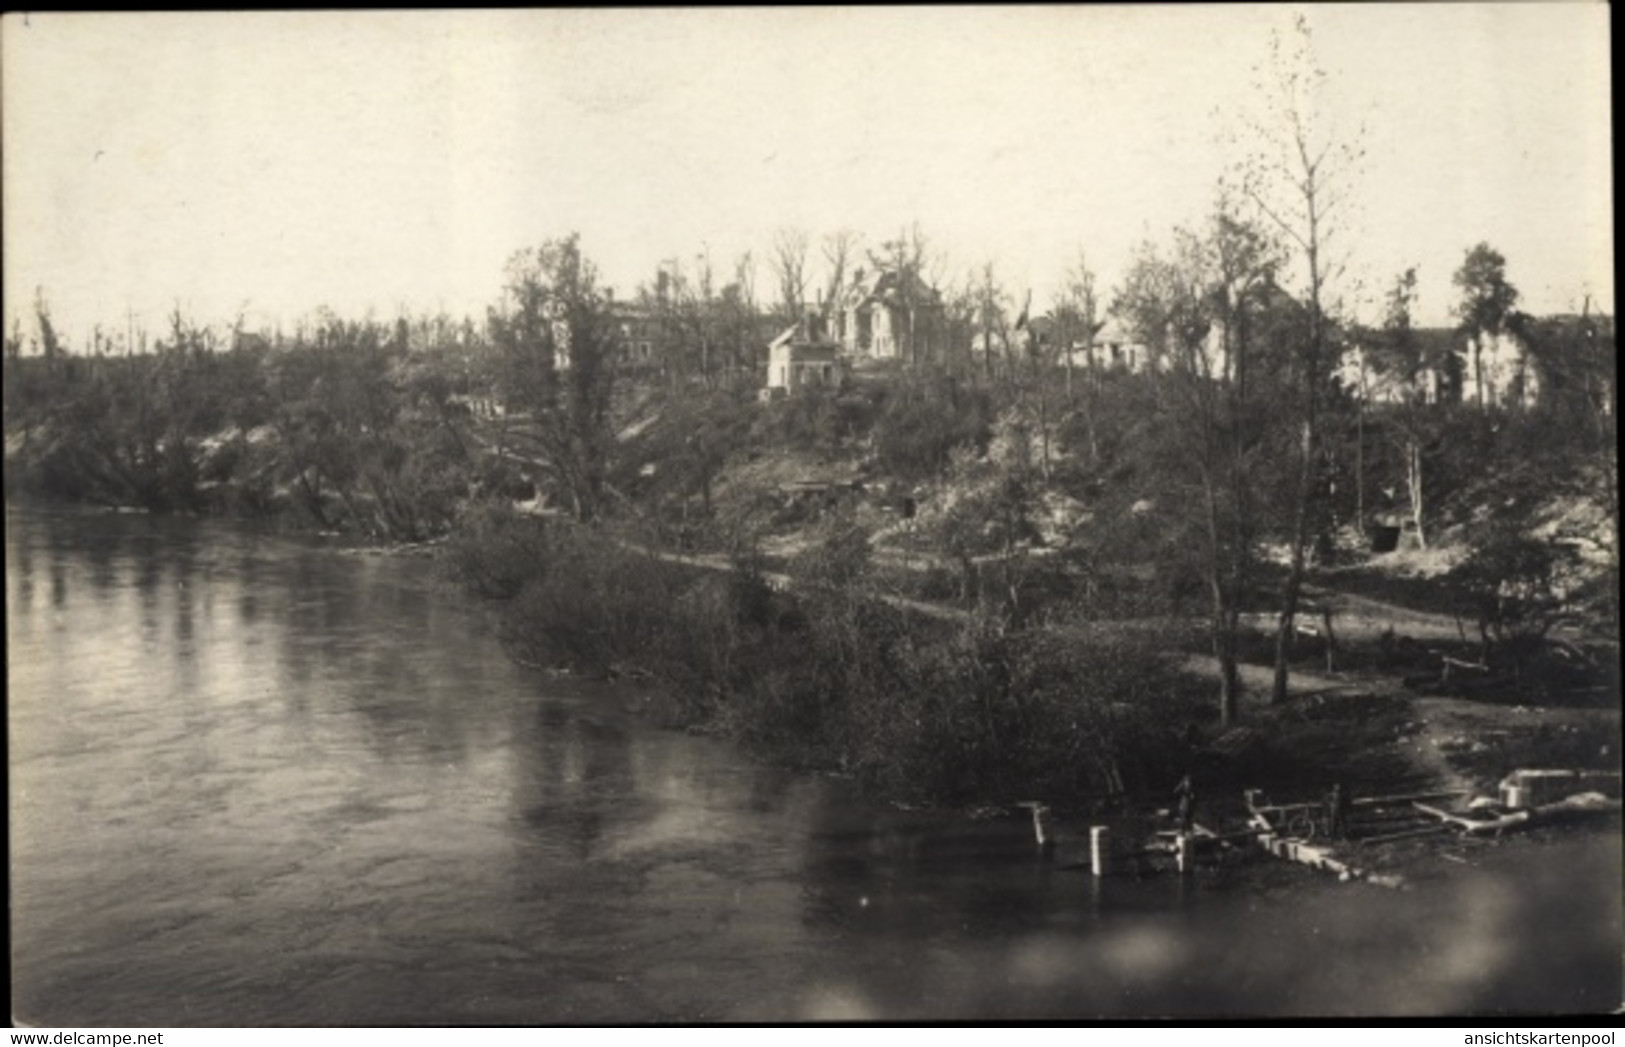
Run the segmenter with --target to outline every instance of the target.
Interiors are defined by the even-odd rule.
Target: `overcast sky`
[[[708,251],[720,270],[747,249],[765,260],[776,227],[859,230],[871,245],[914,221],[945,256],[949,282],[990,259],[1008,286],[1043,305],[1082,248],[1108,288],[1117,282],[1137,242],[1201,218],[1234,151],[1219,133],[1259,98],[1250,83],[1273,28],[1290,29],[1291,8],[1114,8],[241,14],[5,16],[3,56],[6,319],[27,314],[37,286],[76,346],[97,320],[122,329],[127,311],[154,329],[177,302],[198,320],[289,324],[324,304],[347,316],[445,311],[479,316],[500,291],[503,262],[516,250],[576,230],[607,282],[628,295],[664,260]],[[1347,256],[1371,293],[1406,265],[1420,265],[1422,318],[1444,323],[1454,296],[1449,278],[1470,245],[1488,240],[1506,259],[1531,312],[1578,309],[1583,295],[1612,312],[1611,79],[1606,6],[1579,4],[1309,7],[1316,48],[1336,92],[1329,114],[1339,128],[1368,127]],[[771,274],[761,269],[757,294],[771,298]]]

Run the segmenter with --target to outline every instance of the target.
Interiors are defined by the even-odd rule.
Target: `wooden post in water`
[[[1094,876],[1099,877],[1109,874],[1110,869],[1110,858],[1108,830],[1106,826],[1092,826],[1090,830],[1090,845],[1091,869]]]
[[[1047,856],[1053,852],[1055,842],[1051,828],[1050,807],[1038,801],[1024,801],[1016,806],[1030,808],[1036,846],[1040,855]]]

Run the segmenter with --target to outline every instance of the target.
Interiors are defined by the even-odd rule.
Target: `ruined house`
[[[1141,373],[1150,366],[1151,358],[1150,348],[1131,335],[1123,325],[1114,320],[1108,320],[1096,333],[1087,346],[1081,342],[1075,342],[1071,350],[1072,366],[1084,368],[1092,367],[1105,371],[1125,371],[1131,373]]]
[[[1523,333],[1509,328],[1499,332],[1483,332],[1461,335],[1458,353],[1462,359],[1462,400],[1481,406],[1531,408],[1540,397],[1540,371]]]
[[[768,344],[768,370],[764,394],[766,398],[789,395],[808,387],[838,388],[845,376],[844,355],[841,344],[828,337],[822,317],[817,310],[807,311],[801,321],[787,328]]]
[[[1343,389],[1356,399],[1373,406],[1408,404],[1468,404],[1477,406],[1531,409],[1542,396],[1543,378],[1540,365],[1524,332],[1511,328],[1498,333],[1475,334],[1452,328],[1423,328],[1406,332],[1401,342],[1389,331],[1358,331],[1352,335],[1337,364],[1336,376]]]
[[[925,283],[917,273],[892,270],[873,272],[859,268],[830,311],[831,336],[853,360],[928,359],[941,353],[946,329],[944,305],[940,293]]]
[[[633,301],[615,300],[612,293],[608,304],[617,344],[617,361],[623,366],[636,369],[654,367],[665,355],[662,350],[667,338],[667,322],[661,310],[648,303]]]
[[[1455,403],[1461,398],[1460,333],[1452,329],[1428,328],[1411,330],[1398,337],[1386,331],[1357,330],[1352,333],[1336,364],[1335,377],[1346,393],[1358,401],[1374,407],[1413,404]]]

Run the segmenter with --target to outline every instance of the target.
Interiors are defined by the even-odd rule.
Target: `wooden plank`
[[[1356,798],[1351,801],[1351,806],[1379,806],[1391,804],[1408,804],[1419,800],[1440,799],[1466,795],[1470,791],[1458,789],[1374,797]]]
[[[1454,789],[1368,797],[1353,798],[1350,802],[1352,806],[1373,807],[1391,805],[1407,804],[1418,800],[1441,799],[1467,795],[1468,790]],[[1292,812],[1310,809],[1325,809],[1326,800],[1278,804],[1254,804],[1249,809],[1255,812]]]
[[[1465,826],[1474,825],[1476,820],[1466,818],[1414,800],[1411,805],[1414,809],[1444,822]]]
[[[1343,880],[1360,880],[1376,885],[1399,889],[1404,889],[1406,885],[1402,877],[1388,874],[1380,874],[1361,869],[1332,856],[1328,848],[1310,844],[1305,841],[1291,837],[1283,837],[1270,833],[1262,833],[1257,838],[1258,843],[1270,854],[1320,869],[1337,873]]]
[[[1414,803],[1413,807],[1441,820],[1460,827],[1469,834],[1493,832],[1498,833],[1507,829],[1523,825],[1532,819],[1534,811],[1527,809],[1490,819],[1477,819],[1460,816],[1419,803]]]
[[[1292,812],[1310,809],[1324,809],[1326,805],[1324,801],[1305,802],[1286,804],[1263,804],[1253,806],[1249,809],[1255,813],[1268,812]]]
[[[1435,834],[1452,830],[1452,826],[1444,823],[1434,823],[1420,827],[1376,836],[1365,837],[1358,840],[1358,845],[1376,844]]]

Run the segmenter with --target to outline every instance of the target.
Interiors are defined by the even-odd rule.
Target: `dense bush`
[[[1520,675],[1525,662],[1542,647],[1544,639],[1568,611],[1568,589],[1577,574],[1575,551],[1558,543],[1533,538],[1508,523],[1487,528],[1466,558],[1452,570],[1447,580],[1463,597],[1463,617],[1476,623],[1482,641],[1484,661],[1503,661]]]
[[[456,575],[478,590],[501,593],[520,587],[505,608],[504,638],[520,659],[599,673],[642,669],[671,692],[680,723],[725,734],[781,762],[842,770],[888,795],[941,802],[1115,795],[1164,782],[1179,751],[1167,743],[1186,723],[1208,716],[1203,700],[1182,689],[1163,657],[1145,642],[1058,627],[1013,630],[996,618],[952,623],[925,619],[857,595],[849,582],[868,568],[854,529],[839,521],[799,565],[821,580],[792,594],[773,591],[749,564],[729,574],[656,560],[595,532],[555,520],[543,526],[491,514],[446,553]]]
[[[802,451],[830,452],[846,442],[864,438],[872,429],[877,409],[874,395],[868,391],[838,392],[824,387],[810,386],[797,390],[796,394],[765,406],[752,421],[751,440],[754,445]]]
[[[504,600],[516,598],[558,553],[549,550],[544,520],[519,513],[506,500],[472,504],[461,518],[457,530],[441,551],[440,566],[450,580],[484,598]]]
[[[967,387],[949,377],[941,376],[933,380],[927,377],[898,382],[888,395],[874,427],[874,451],[881,469],[908,482],[939,476],[948,469],[952,453],[959,447],[972,447],[978,454],[986,450],[990,438],[993,414],[992,398],[987,390]]]

